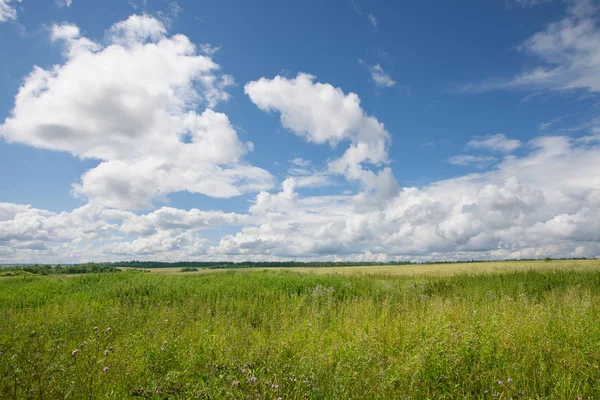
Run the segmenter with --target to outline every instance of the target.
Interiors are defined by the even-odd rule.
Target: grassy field
[[[593,262],[451,264],[438,266],[363,267],[311,271],[216,271],[169,275],[130,272],[74,276],[10,277],[0,279],[0,399],[105,399],[143,398],[154,399],[221,398],[300,399],[451,399],[464,398],[487,399],[600,399],[600,266]]]
[[[410,276],[421,275],[428,275],[447,276],[459,274],[503,273],[516,271],[570,269],[582,269],[586,270],[595,269],[600,270],[600,260],[594,259],[587,260],[553,260],[549,262],[543,261],[510,261],[433,264],[423,264],[388,266],[363,266],[341,267],[305,267],[283,268],[261,268],[253,269],[249,268],[228,270],[253,272],[257,270],[264,271],[270,270],[275,271],[289,271],[320,274],[377,274]],[[144,270],[155,273],[166,274],[181,274],[181,268],[174,267],[172,268],[153,268]],[[228,271],[221,269],[205,269],[199,268],[197,273],[210,273]],[[191,274],[189,271],[183,274]],[[127,268],[120,268],[126,271]]]

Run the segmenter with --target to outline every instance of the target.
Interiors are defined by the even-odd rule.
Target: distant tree
[[[550,262],[551,260],[551,258],[549,257],[547,257],[543,260],[546,262]]]

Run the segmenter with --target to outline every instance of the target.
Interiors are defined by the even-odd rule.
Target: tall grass
[[[358,399],[555,398],[559,399],[600,398],[600,271],[559,270],[445,277],[410,277],[378,275],[352,276],[317,275],[288,272],[228,272],[182,276],[133,273],[97,274],[73,277],[17,277],[0,279],[0,398],[78,399],[89,398],[169,398]]]

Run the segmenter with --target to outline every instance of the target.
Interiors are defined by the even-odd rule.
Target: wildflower
[[[161,347],[161,351],[163,351],[164,353],[165,349],[164,347],[165,346]]]
[[[168,342],[166,339],[164,342],[165,345],[169,343]]]
[[[109,353],[108,349],[107,351],[106,349],[103,353],[104,355],[108,355]]]
[[[508,378],[507,381],[509,383],[511,383],[513,380],[510,378]]]
[[[252,382],[256,382],[257,380],[257,378],[256,377],[252,377],[251,380]]]
[[[96,325],[93,329],[95,330],[93,331],[97,331],[98,329],[98,328]]]
[[[232,384],[232,386],[238,386],[240,385],[240,381],[234,380]]]
[[[282,400],[282,397],[278,397],[277,400]]]
[[[76,349],[72,351],[72,355],[75,356],[78,354],[79,350],[77,349]]]
[[[274,390],[277,390],[279,387],[279,385],[274,384],[270,387]]]
[[[107,372],[109,368],[108,367],[104,367],[103,370],[105,372]]]
[[[490,392],[487,390],[485,390],[484,393],[487,394]]]
[[[107,332],[111,332],[111,328],[109,326],[106,330]]]
[[[498,383],[498,385],[503,385],[503,381],[499,380]]]

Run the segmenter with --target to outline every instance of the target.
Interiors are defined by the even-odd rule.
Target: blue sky
[[[124,1],[66,1],[0,0],[0,83],[0,188],[0,262],[74,262],[92,260],[155,259],[166,260],[257,259],[398,260],[526,258],[600,256],[597,224],[600,208],[600,101],[600,36],[598,3],[590,0],[423,1],[406,3],[353,0],[282,2],[136,0]]]

